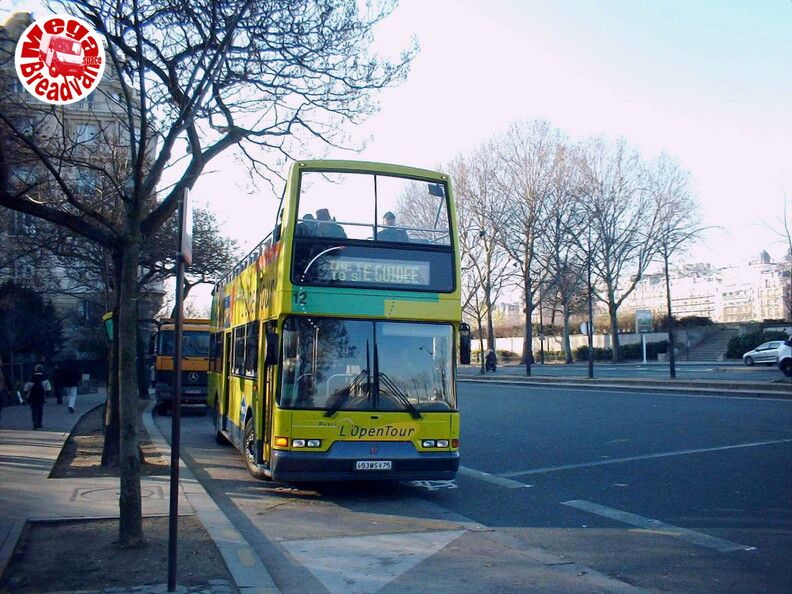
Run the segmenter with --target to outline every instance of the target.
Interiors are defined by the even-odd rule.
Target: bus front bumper
[[[453,480],[458,470],[460,458],[459,451],[419,452],[410,442],[336,442],[327,452],[321,452],[272,450],[270,469],[272,480],[284,482],[327,481],[412,480]],[[390,462],[390,470],[357,470],[357,462]]]

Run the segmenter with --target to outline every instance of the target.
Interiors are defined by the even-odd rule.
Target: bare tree
[[[118,383],[120,394],[120,465],[121,469],[119,545],[126,548],[143,543],[137,422],[137,375],[138,273],[143,248],[176,209],[185,189],[192,187],[209,162],[228,149],[235,147],[257,173],[267,174],[304,139],[343,142],[343,125],[373,111],[372,92],[400,81],[405,75],[414,50],[408,50],[395,62],[381,61],[371,51],[373,28],[392,11],[392,3],[372,7],[350,0],[303,0],[264,4],[250,0],[227,0],[187,3],[177,0],[76,0],[63,6],[86,20],[107,40],[108,70],[117,73],[117,91],[103,98],[119,108],[117,122],[96,131],[94,147],[104,146],[105,139],[118,138],[126,146],[125,159],[98,160],[96,151],[89,151],[82,131],[63,119],[56,108],[39,110],[50,124],[47,136],[31,134],[19,121],[20,113],[30,113],[30,102],[15,96],[7,80],[0,96],[0,205],[53,222],[107,249],[112,255],[112,272],[116,285],[116,331],[118,335]],[[107,192],[101,205],[84,200],[73,175],[82,173],[94,174]],[[30,193],[46,185],[48,201],[31,200]],[[32,166],[39,176],[32,180],[13,173]],[[164,178],[176,180],[163,188]],[[11,51],[1,58],[8,64]]]
[[[499,184],[506,206],[504,229],[502,236],[503,247],[518,270],[517,284],[521,291],[525,307],[523,361],[526,365],[526,376],[531,374],[533,339],[532,318],[538,299],[539,286],[546,279],[546,271],[539,255],[539,244],[547,219],[561,140],[560,133],[544,119],[513,124],[499,142]]]
[[[573,359],[571,350],[570,331],[570,318],[572,314],[583,310],[585,306],[586,262],[585,254],[579,249],[578,239],[585,234],[585,225],[579,214],[581,208],[576,199],[576,186],[579,174],[578,161],[568,145],[563,145],[559,148],[555,172],[550,187],[549,208],[546,222],[540,242],[540,252],[548,277],[548,283],[545,289],[545,296],[549,293],[559,305],[563,326],[563,341],[566,363],[572,363]]]
[[[493,319],[494,309],[500,293],[510,282],[508,255],[503,248],[505,227],[504,222],[506,211],[498,185],[493,146],[485,144],[468,157],[459,157],[451,164],[450,169],[455,184],[460,232],[460,246],[463,274],[468,277],[467,290],[463,300],[466,311],[474,314],[478,322],[480,339],[483,339],[482,321],[486,320],[487,349],[497,350]]]
[[[596,293],[597,298],[606,304],[609,314],[614,363],[620,360],[618,318],[618,309],[627,297],[632,293],[643,274],[658,253],[659,246],[657,234],[661,224],[661,216],[653,197],[648,170],[640,155],[622,139],[611,144],[601,137],[589,141],[583,146],[582,177],[579,192],[579,202],[585,206],[592,237],[591,266],[601,283],[601,290]]]
[[[680,168],[678,163],[666,154],[662,154],[654,164],[651,174],[651,189],[655,204],[654,208],[659,212],[656,236],[659,246],[659,254],[662,260],[666,287],[666,323],[669,340],[669,372],[672,379],[676,377],[675,355],[674,320],[672,311],[669,261],[672,256],[685,250],[698,236],[703,230],[699,224],[697,206],[690,188],[689,173]]]

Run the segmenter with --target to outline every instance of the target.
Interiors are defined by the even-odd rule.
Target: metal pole
[[[642,331],[641,335],[642,353],[643,358],[643,362],[644,366],[647,362],[646,343],[645,336],[645,335]]]
[[[177,258],[175,340],[174,351],[174,388],[172,410],[171,445],[171,460],[169,520],[168,565],[168,592],[174,592],[176,588],[178,513],[179,473],[180,445],[180,408],[182,381],[182,356],[184,261],[182,251],[182,234],[184,214],[184,200],[183,195],[180,201],[179,218],[179,236]]]
[[[587,272],[588,292],[588,325],[587,329],[588,341],[588,377],[593,380],[594,377],[593,335],[593,310],[592,283],[591,279],[592,275],[591,266],[591,230],[589,225],[588,234]]]
[[[545,362],[544,349],[544,341],[543,318],[543,299],[542,286],[540,282],[539,289],[539,328],[540,350],[540,361],[543,366]]]
[[[664,255],[665,275],[667,298],[667,330],[669,338],[669,370],[671,379],[676,379],[676,374],[675,349],[675,344],[672,312],[670,290],[670,280],[668,262],[668,250],[665,248],[663,255]],[[688,352],[688,359],[689,357],[689,350]]]

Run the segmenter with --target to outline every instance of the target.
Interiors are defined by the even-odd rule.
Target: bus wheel
[[[217,395],[215,398],[214,412],[215,434],[215,440],[217,444],[222,445],[226,445],[229,443],[227,439],[220,429],[222,424],[220,417],[219,402]]]
[[[265,474],[259,467],[256,461],[255,449],[256,445],[253,417],[246,421],[243,444],[243,453],[247,469],[251,475],[258,479],[265,479],[269,478]]]
[[[167,416],[171,411],[171,402],[167,401],[162,401],[157,406],[157,413],[161,416]]]

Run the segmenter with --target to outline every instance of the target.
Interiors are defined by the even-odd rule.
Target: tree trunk
[[[565,354],[565,363],[569,364],[573,362],[573,358],[571,350],[570,331],[570,320],[569,303],[567,299],[562,299],[563,323],[563,343]]]
[[[531,376],[531,366],[533,362],[532,349],[533,339],[532,318],[533,310],[532,293],[530,290],[530,275],[525,278],[526,286],[524,298],[525,302],[525,336],[524,340],[522,361],[526,367],[526,376]]]
[[[614,299],[611,299],[611,293],[609,290],[609,298],[608,309],[610,317],[610,327],[612,343],[612,362],[616,363],[620,361],[620,347],[619,336],[618,319],[617,314],[618,310]]]
[[[183,285],[182,303],[184,303],[191,289],[199,283],[193,284],[190,283],[185,280],[184,287]],[[177,316],[177,307],[175,303],[171,311],[170,317],[175,320]]]
[[[139,413],[138,406],[137,368],[138,286],[137,280],[141,246],[140,230],[136,226],[130,230],[121,258],[121,277],[119,287],[119,313],[118,317],[119,353],[120,455],[120,499],[119,546],[126,549],[144,544],[142,528],[142,508],[140,486],[140,460],[137,427]]]
[[[493,307],[491,295],[491,290],[488,286],[485,291],[485,305],[487,309],[486,317],[487,319],[487,334],[488,348],[496,352],[496,343],[494,334],[493,313]]]
[[[479,351],[480,375],[485,375],[486,372],[485,367],[484,340],[482,318],[479,312],[477,312],[477,320],[479,339],[479,343],[480,347]]]

